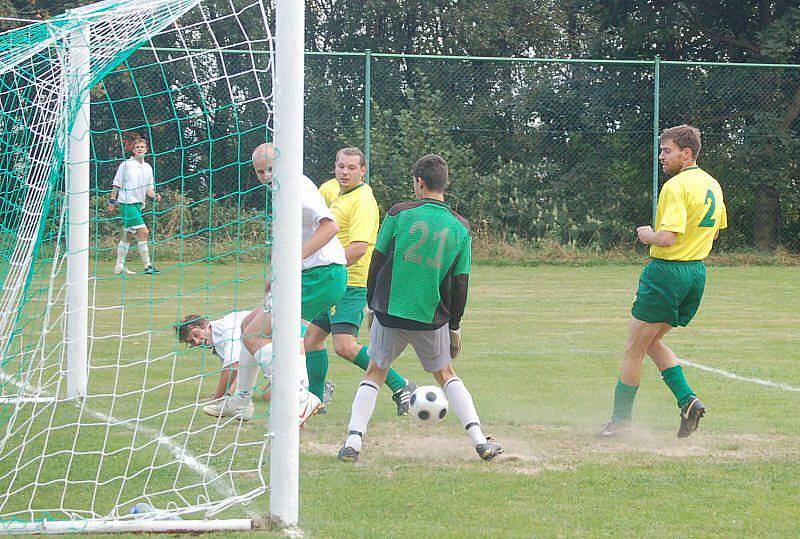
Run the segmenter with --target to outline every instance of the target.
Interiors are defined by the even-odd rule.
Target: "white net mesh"
[[[241,505],[265,492],[266,406],[258,402],[254,422],[204,416],[201,401],[212,394],[222,371],[220,359],[206,349],[190,351],[177,343],[173,323],[191,312],[213,319],[257,304],[263,291],[265,261],[270,243],[267,194],[250,173],[250,151],[269,137],[272,99],[272,41],[264,5],[259,0],[123,0],[98,3],[50,20],[0,34],[0,278],[4,284],[0,301],[0,429],[0,514],[5,524],[21,521],[62,520],[80,521],[87,518],[132,518],[129,508],[140,501],[184,518],[222,513],[237,516],[256,514]],[[66,262],[70,216],[64,196],[68,135],[87,89],[91,99],[91,148],[88,382],[85,399],[67,399]],[[123,227],[119,213],[107,215],[105,205],[116,170],[126,157],[123,140],[135,131],[150,141],[146,162],[152,166],[161,201],[147,204],[143,219],[150,231],[149,254],[162,271],[161,275],[118,275],[112,272]],[[90,65],[75,66],[75,36],[89,39]],[[135,239],[126,258],[129,266],[141,265]]]

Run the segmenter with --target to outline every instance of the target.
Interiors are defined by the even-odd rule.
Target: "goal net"
[[[192,313],[213,320],[262,302],[271,242],[270,192],[252,174],[251,152],[259,143],[272,139],[273,42],[268,22],[271,9],[259,0],[106,0],[45,21],[0,32],[0,446],[0,533],[93,530],[92,522],[108,531],[134,529],[149,521],[174,521],[176,529],[197,530],[212,520],[249,527],[252,518],[266,515],[269,405],[257,398],[252,422],[203,414],[204,401],[215,394],[223,371],[222,360],[206,347],[189,348],[178,342],[173,324]],[[146,241],[129,240],[124,271],[116,273],[124,236],[122,212],[107,210],[116,172],[132,153],[126,142],[136,135],[149,141],[144,161],[151,166],[158,200],[148,199],[140,216],[150,235]],[[145,273],[146,253],[159,274]]]

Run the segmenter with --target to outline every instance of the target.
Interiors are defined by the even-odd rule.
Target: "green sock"
[[[400,389],[404,388],[408,382],[404,378],[397,373],[394,369],[390,369],[387,374],[386,385],[391,388],[393,393]],[[367,351],[367,346],[363,346],[354,360],[354,364],[358,366],[363,370],[367,369],[369,362],[369,357]]]
[[[367,353],[367,346],[362,346],[362,347],[357,355],[354,360],[354,364],[361,368],[361,369],[366,371],[368,367],[369,361],[369,357]]]
[[[612,421],[616,422],[623,421],[631,421],[633,404],[639,386],[631,386],[624,384],[619,378],[615,390],[614,406],[612,416]]]
[[[686,381],[681,365],[675,365],[675,366],[664,370],[661,374],[664,381],[674,395],[680,408],[687,404],[696,395]]]
[[[329,362],[327,349],[324,348],[320,350],[306,352],[306,365],[309,381],[309,391],[318,397],[323,401],[324,393],[324,388]]]

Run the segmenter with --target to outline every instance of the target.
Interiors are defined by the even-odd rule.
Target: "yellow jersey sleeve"
[[[721,208],[721,212],[719,218],[719,225],[718,229],[725,229],[728,227],[727,220],[727,213],[725,204],[723,203]]]
[[[378,230],[379,218],[379,212],[377,203],[371,193],[365,189],[360,189],[359,210],[352,212],[349,224],[349,242],[365,242],[372,246],[375,244]]]
[[[336,179],[334,178],[324,183],[319,187],[319,191],[325,201],[326,206],[330,207],[335,199],[339,196],[340,191],[340,187]]]
[[[669,181],[663,187],[658,203],[657,213],[658,215],[656,230],[665,230],[682,234],[686,232],[687,216],[687,209],[681,184],[677,182]]]

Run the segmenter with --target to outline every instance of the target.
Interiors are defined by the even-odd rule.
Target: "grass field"
[[[651,363],[647,365],[634,412],[635,434],[626,440],[598,439],[596,433],[609,416],[630,307],[640,267],[610,265],[593,267],[543,266],[522,268],[479,266],[473,272],[470,301],[464,325],[464,350],[455,367],[474,397],[485,431],[504,443],[505,454],[491,463],[480,462],[453,416],[436,428],[424,428],[395,415],[388,388],[382,390],[358,465],[342,464],[335,457],[346,431],[351,400],[362,371],[332,355],[330,377],[337,385],[330,413],[313,419],[302,434],[301,489],[301,526],[308,537],[503,536],[798,536],[800,501],[800,387],[800,267],[712,267],[700,314],[688,329],[676,330],[666,339],[680,357],[717,371],[685,366],[687,378],[709,409],[699,431],[688,440],[677,440],[678,413],[674,400]],[[131,308],[124,325],[158,328],[148,342],[151,357],[177,349],[168,328],[180,308],[220,312],[234,303],[233,275],[259,275],[256,264],[216,265],[212,271],[168,271],[155,278],[140,276],[125,280],[126,294],[140,306]],[[216,378],[211,361],[190,361],[188,356],[149,372],[148,381],[170,376],[171,368],[187,381],[169,399],[177,409],[210,391]],[[171,422],[190,421],[198,430],[188,449],[207,447],[211,435],[224,439],[226,430],[202,430],[205,417],[188,408],[176,413]],[[401,373],[422,383],[431,381],[408,350],[395,365]],[[257,301],[262,284],[254,278],[240,282],[236,294],[239,307]],[[109,279],[98,290],[98,303],[118,303],[122,280]],[[98,357],[115,358],[119,342],[96,342]],[[247,424],[237,435],[257,440],[260,423]],[[102,369],[91,382],[98,388],[108,382]],[[239,457],[258,458],[253,447]],[[107,322],[109,332],[120,323],[114,318]],[[163,298],[155,306],[149,297]],[[225,514],[244,514],[239,508]]]

